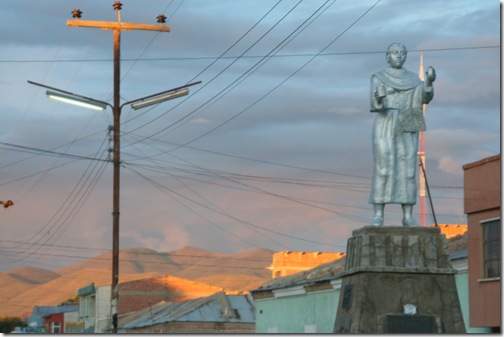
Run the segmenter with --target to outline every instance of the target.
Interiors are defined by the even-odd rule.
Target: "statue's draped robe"
[[[396,69],[390,67],[372,75],[370,88],[371,112],[376,112],[377,116],[374,123],[372,137],[374,161],[374,169],[371,193],[369,202],[373,204],[380,203],[416,204],[417,189],[416,184],[416,172],[419,132],[426,129],[422,106],[430,102],[433,97],[433,88],[426,92],[423,82],[419,80],[417,75],[403,68]],[[374,94],[378,85],[384,86],[387,94],[379,104]]]

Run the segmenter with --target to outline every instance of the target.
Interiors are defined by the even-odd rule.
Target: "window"
[[[59,322],[52,322],[52,333],[61,333],[60,326],[61,323]]]
[[[483,222],[482,221],[483,239],[483,247],[484,269],[484,278],[493,278],[500,277],[501,255],[501,238],[500,240],[501,232],[501,223],[499,219]]]

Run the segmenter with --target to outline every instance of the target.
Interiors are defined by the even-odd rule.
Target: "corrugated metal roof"
[[[36,312],[39,316],[43,317],[54,314],[63,313],[67,312],[78,311],[79,307],[78,303],[77,305],[56,306],[35,306]]]
[[[250,295],[227,295],[222,292],[219,292],[210,296],[182,302],[171,302],[153,308],[140,317],[124,325],[122,329],[131,329],[172,322],[222,322],[245,323],[255,323],[255,308],[254,303]]]
[[[467,249],[464,249],[459,251],[451,253],[449,256],[450,260],[468,259],[468,253]]]

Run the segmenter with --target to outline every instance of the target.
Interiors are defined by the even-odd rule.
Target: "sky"
[[[463,203],[463,165],[500,153],[500,4],[495,1],[453,0],[438,1],[388,0],[149,0],[122,0],[121,21],[156,24],[156,17],[163,12],[171,32],[129,31],[121,32],[121,103],[198,81],[203,83],[191,86],[189,95],[136,111],[126,104],[121,112],[120,248],[144,247],[165,253],[187,246],[228,254],[260,248],[282,251],[344,251],[352,231],[371,224],[372,207],[368,202],[372,173],[371,131],[375,115],[369,112],[369,76],[386,67],[385,50],[391,42],[402,42],[409,50],[405,68],[418,73],[420,60],[436,69],[435,96],[426,111],[426,173],[433,206],[427,200],[427,223],[453,224],[466,224]],[[0,19],[5,26],[0,32],[1,109],[0,118],[0,200],[14,200],[14,206],[0,210],[0,271],[26,266],[54,269],[112,249],[112,166],[108,152],[112,146],[108,129],[113,122],[111,109],[95,111],[47,99],[46,89],[26,82],[32,81],[113,104],[113,33],[109,30],[66,26],[74,8],[83,11],[81,20],[117,22],[118,18],[111,1],[95,0],[1,0]],[[388,205],[385,210],[385,226],[400,226],[402,213],[399,205]],[[419,219],[419,202],[413,212]]]

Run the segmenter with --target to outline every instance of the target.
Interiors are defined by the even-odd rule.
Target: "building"
[[[273,279],[264,283],[260,288],[250,291],[255,301],[256,311],[256,333],[333,333],[341,285],[341,280],[339,274],[343,271],[345,264],[345,257],[341,259],[326,263],[309,270],[283,277]]]
[[[254,303],[250,295],[228,295],[223,292],[218,292],[210,296],[181,302],[161,302],[132,315],[128,318],[124,318],[121,331],[127,333],[164,333],[187,333],[191,334],[216,333],[227,333],[234,334],[255,332],[255,310]]]
[[[468,246],[470,321],[470,327],[486,327],[491,328],[493,332],[500,332],[501,320],[501,222],[500,214],[501,194],[501,158],[499,154],[463,166],[464,174],[464,212],[467,216],[468,224],[469,242]]]
[[[345,264],[345,257],[337,260],[323,264],[312,269],[295,274],[266,281],[260,288],[250,291],[255,301],[256,311],[256,333],[333,333],[340,295],[341,281],[341,274],[344,270]],[[467,333],[490,332],[486,328],[469,327],[469,311],[467,253],[467,247],[468,233],[452,237],[448,241],[448,251],[450,255],[450,263],[458,272],[455,276],[455,282]],[[444,225],[439,227],[443,235],[460,229],[452,229]],[[450,225],[455,227],[460,225]]]
[[[33,307],[31,316],[26,320],[30,328],[46,329],[47,333],[48,332],[53,330],[53,328],[57,330],[63,331],[64,327],[64,317],[63,313],[70,312],[78,312],[78,304],[72,303],[66,303],[56,306],[38,306],[36,305]],[[55,324],[50,324],[51,329],[47,329],[46,318],[49,318],[50,322],[55,322]],[[52,315],[60,315],[55,317],[51,318]]]
[[[79,321],[78,316],[78,309],[76,306],[73,311],[68,311],[48,314],[45,316],[43,318],[45,329],[48,333],[53,333],[57,334],[64,333],[84,333],[84,323]]]
[[[284,251],[282,252],[278,252],[273,255],[273,263],[268,269],[272,270],[272,278],[282,277],[308,270],[325,263],[339,259],[345,256],[345,253],[323,252],[298,252]]]
[[[239,294],[237,292],[199,282],[167,275],[160,277],[148,278],[129,281],[119,283],[119,302],[118,306],[119,328],[123,325],[124,320],[129,314],[137,312],[143,309],[150,308],[160,302],[180,302],[194,299],[209,296],[218,292],[224,292],[227,294]],[[97,287],[92,284],[77,290],[77,295],[80,299],[79,316],[80,321],[85,323],[86,333],[108,333],[111,325],[110,318],[111,289],[110,285]]]
[[[126,314],[146,308],[161,301],[170,302],[178,302],[208,296],[220,291],[227,291],[226,289],[191,280],[166,275],[166,276],[142,279],[119,283],[119,294],[118,315],[120,317]]]
[[[440,228],[441,234],[445,235],[446,239],[450,239],[457,236],[462,235],[463,235],[467,232],[468,228],[469,227],[465,224],[438,224],[437,226]]]
[[[94,333],[96,324],[96,289],[93,282],[91,284],[85,287],[81,288],[76,291],[76,294],[79,298],[79,306],[78,317],[80,322],[83,322],[84,326],[84,333]]]

